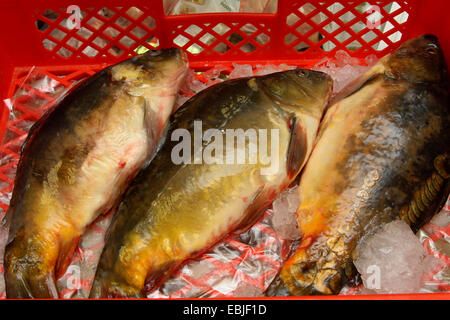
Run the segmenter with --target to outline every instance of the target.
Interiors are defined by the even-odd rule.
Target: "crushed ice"
[[[354,263],[361,276],[365,287],[376,292],[381,294],[408,293],[417,293],[423,284],[423,276],[432,269],[442,262],[428,254],[422,246],[418,237],[414,234],[409,226],[404,221],[396,220],[385,225],[374,234],[368,237],[357,248],[358,256]]]
[[[274,229],[280,237],[289,240],[296,240],[300,238],[301,234],[298,226],[296,213],[300,200],[298,192],[298,186],[285,190],[273,203],[272,206],[273,208],[272,225]]]
[[[422,248],[419,241],[406,224],[396,221],[386,225],[376,234],[369,238],[359,247],[360,255],[355,263],[362,276],[365,287],[360,293],[380,293],[417,292],[422,282],[423,275],[439,263]],[[233,296],[242,297],[261,296],[263,291],[260,287],[249,284],[234,277],[230,277],[230,273],[224,272],[212,275],[216,270],[210,261],[221,258],[228,262],[236,258],[237,248],[225,253],[219,249],[227,248],[227,244],[220,244],[209,251],[209,255],[204,255],[203,259],[184,266],[178,274],[185,274],[197,279],[210,275],[216,291],[229,296],[234,288]],[[230,79],[255,75],[261,75],[297,68],[289,65],[257,65],[253,67],[248,64],[233,64],[232,67],[216,66],[200,74],[190,69],[186,82],[178,98],[178,106],[195,94],[214,84]],[[86,297],[95,272],[95,268],[103,243],[103,235],[106,228],[100,220],[84,237],[71,265],[81,267],[81,288],[62,292],[63,297]],[[297,226],[296,210],[299,203],[298,186],[287,189],[273,202],[273,212],[262,225],[273,228],[281,241],[299,239],[301,234]],[[336,93],[375,64],[378,58],[369,55],[364,61],[351,57],[344,51],[338,51],[335,56],[321,60],[313,69],[327,73],[334,79],[334,92]],[[268,234],[262,232],[260,228],[255,227],[235,239],[251,246],[259,246],[264,242],[266,256],[277,260],[286,258],[282,252],[282,245]],[[276,268],[253,263],[247,263],[244,259],[238,266],[242,266],[240,272],[245,271],[250,274],[261,272],[268,272],[264,284],[268,286],[282,263]],[[168,297],[172,291],[177,290],[186,282],[182,279],[172,278],[158,291],[154,292],[154,297]],[[191,285],[188,291],[181,290],[179,297],[209,296],[202,286]],[[431,221],[438,225],[447,226],[449,219],[448,210]],[[0,272],[2,272],[2,251],[6,243],[7,233],[0,231]],[[374,267],[368,270],[368,266],[379,266],[380,276],[378,289],[372,286],[378,283],[372,279]],[[37,82],[36,88],[53,87],[54,83]],[[8,204],[11,194],[3,193],[0,199],[3,203]],[[1,275],[0,280],[0,298],[4,298],[4,283]],[[65,281],[63,276],[58,283],[64,285]],[[103,232],[93,232],[100,228]],[[254,266],[255,270],[246,270]]]
[[[335,57],[327,57],[317,63],[313,68],[315,70],[325,72],[333,79],[334,83],[333,92],[335,94],[339,92],[354,80],[360,76],[376,63],[379,59],[374,55],[368,55],[362,62],[360,59],[351,57],[346,51],[340,50],[336,52]]]

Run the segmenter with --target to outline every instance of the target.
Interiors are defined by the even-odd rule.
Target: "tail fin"
[[[89,298],[94,299],[110,299],[133,298],[146,298],[141,292],[127,286],[120,285],[116,284],[114,285],[107,280],[107,277],[96,277],[90,292]]]
[[[272,297],[276,297],[291,296],[291,294],[288,288],[286,287],[281,279],[279,273],[264,293],[265,296]]]
[[[59,298],[53,273],[49,273],[41,276],[35,276],[25,271],[11,272],[7,272],[5,267],[5,276],[6,292],[7,298],[25,299],[38,298],[51,298],[55,299]]]
[[[5,248],[4,264],[5,274],[5,282],[7,298],[59,298],[55,280],[53,264],[49,263],[57,254],[58,246],[48,247],[42,245],[43,241],[36,235],[29,237],[21,230],[15,237]]]

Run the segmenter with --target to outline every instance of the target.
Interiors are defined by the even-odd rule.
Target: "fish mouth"
[[[402,57],[407,57],[411,52],[413,50],[425,51],[427,53],[436,53],[441,49],[441,45],[436,35],[430,34],[425,34],[425,35],[415,38],[409,40],[403,43],[392,55]]]
[[[401,78],[406,78],[415,82],[429,82],[433,83],[440,82],[445,78],[444,74],[447,74],[446,69],[447,71],[444,55],[442,51],[440,43],[437,37],[432,34],[426,34],[419,37],[410,39],[402,44],[398,49],[383,58],[391,67],[393,74]]]

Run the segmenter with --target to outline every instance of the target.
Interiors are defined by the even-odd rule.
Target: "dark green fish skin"
[[[441,209],[448,197],[450,185],[450,116],[448,75],[443,54],[436,37],[427,35],[406,42],[396,51],[385,57],[356,83],[350,95],[342,97],[327,111],[319,133],[317,142],[300,180],[299,191],[301,201],[297,213],[302,236],[300,246],[283,267],[279,276],[272,284],[266,294],[270,296],[325,294],[338,294],[343,286],[354,273],[353,259],[357,256],[356,248],[358,243],[386,223],[396,219],[403,219],[416,231]]]
[[[9,226],[9,237],[4,260],[7,298],[59,298],[54,279],[64,273],[79,239],[85,228],[100,215],[106,213],[114,207],[130,182],[142,166],[155,153],[173,108],[178,88],[187,70],[187,57],[180,49],[169,49],[160,51],[153,51],[124,61],[101,71],[74,90],[33,126],[23,147],[15,181],[15,185],[6,221]]]
[[[277,195],[291,183],[303,166],[310,152],[322,113],[327,104],[332,87],[331,79],[323,73],[304,70],[294,70],[265,76],[228,81],[209,88],[196,95],[176,112],[171,121],[168,137],[177,129],[184,128],[194,137],[194,120],[201,120],[204,132],[212,127],[224,131],[228,129],[279,129],[279,150],[270,149],[272,136],[268,136],[269,154],[279,154],[279,169],[268,175],[261,175],[261,168],[266,167],[259,161],[253,164],[174,164],[171,158],[172,149],[179,143],[168,139],[150,165],[139,174],[127,191],[114,217],[100,261],[91,294],[92,298],[142,297],[147,292],[155,288],[186,260],[203,252],[232,232],[244,230],[256,222]],[[225,149],[225,137],[223,143]]]

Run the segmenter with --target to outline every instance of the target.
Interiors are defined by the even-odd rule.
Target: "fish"
[[[332,80],[328,75],[315,71],[297,69],[264,76],[230,80],[205,89],[186,102],[172,117],[166,141],[150,165],[140,172],[127,191],[118,207],[111,223],[89,298],[122,298],[143,297],[156,288],[182,264],[204,252],[229,234],[243,232],[260,219],[275,197],[293,181],[309,156],[320,121],[332,90]],[[183,162],[173,155],[184,154],[177,148],[185,141],[191,148]],[[195,142],[197,132],[205,133],[201,143]],[[263,132],[267,129],[266,134],[253,139],[251,133]],[[236,156],[240,151],[247,155],[241,160]],[[189,138],[179,138],[184,131]],[[239,131],[245,142],[239,142]],[[266,161],[264,154],[274,161]],[[208,158],[208,149],[214,155]],[[252,161],[251,156],[256,154],[257,158]],[[251,150],[257,144],[257,150]],[[214,152],[209,148],[216,147]]]
[[[314,149],[300,177],[299,190],[300,203],[297,212],[298,223],[302,236],[298,247],[282,267],[280,272],[266,292],[266,296],[313,295],[325,295],[338,294],[346,283],[357,275],[353,262],[358,256],[357,245],[387,223],[397,219],[403,219],[415,232],[442,208],[449,194],[450,152],[449,84],[446,63],[437,37],[429,34],[406,41],[395,51],[384,57],[341,94],[337,97],[324,116]]]
[[[83,82],[40,119],[31,129],[21,151],[11,202],[3,224],[10,229],[4,259],[6,294],[8,298],[58,298],[58,291],[54,281],[65,272],[81,235],[89,224],[115,207],[126,188],[142,167],[148,164],[160,145],[166,131],[169,118],[174,108],[178,90],[188,69],[187,55],[182,51],[175,48],[160,50],[151,50],[144,54],[136,56],[104,69]]]

